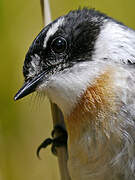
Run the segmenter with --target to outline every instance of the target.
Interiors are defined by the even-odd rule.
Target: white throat
[[[88,61],[90,62],[82,62],[75,65],[71,68],[63,71],[57,74],[53,75],[49,81],[49,82],[45,88],[46,90],[47,95],[51,101],[57,104],[65,115],[66,115],[70,114],[77,103],[81,96],[85,91],[89,85],[93,83],[94,79],[99,76],[104,70],[104,68],[100,66],[105,66],[104,64],[100,64],[99,66],[99,62],[94,62]],[[44,84],[42,84],[40,88],[44,88]],[[101,71],[102,68],[102,72]]]

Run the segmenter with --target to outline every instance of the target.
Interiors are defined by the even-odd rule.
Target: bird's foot
[[[45,148],[49,145],[52,145],[51,150],[54,155],[57,155],[57,147],[60,147],[65,146],[67,149],[67,139],[68,137],[67,132],[64,127],[60,125],[56,125],[53,130],[51,136],[52,134],[52,138],[48,138],[43,141],[37,149],[37,156],[40,158],[39,154],[41,149],[44,148]]]

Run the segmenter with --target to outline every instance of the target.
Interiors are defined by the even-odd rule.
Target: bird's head
[[[33,42],[26,55],[23,68],[23,72],[25,79],[24,85],[18,92],[15,96],[15,100],[19,99],[35,91],[42,91],[46,92],[47,96],[55,103],[64,111],[68,111],[77,101],[77,100],[81,95],[81,93],[85,91],[87,86],[103,71],[105,67],[108,62],[107,60],[113,58],[110,56],[114,55],[116,62],[122,50],[118,51],[118,46],[120,50],[120,45],[118,39],[120,33],[122,37],[125,30],[120,27],[122,25],[116,22],[107,16],[97,11],[93,10],[84,9],[80,10],[72,11],[64,16],[60,17],[44,28],[39,34]],[[118,32],[123,32],[123,34]]]

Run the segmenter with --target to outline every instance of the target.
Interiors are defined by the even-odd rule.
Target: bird
[[[23,68],[24,84],[13,99],[17,100],[35,91],[45,94],[48,98],[60,108],[64,116],[64,120],[68,137],[67,141],[68,155],[68,169],[72,180],[135,180],[135,31],[131,28],[109,16],[97,10],[88,8],[81,8],[83,9],[72,10],[65,15],[61,16],[42,29],[33,42],[26,55]]]

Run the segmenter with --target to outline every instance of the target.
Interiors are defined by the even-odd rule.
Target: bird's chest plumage
[[[135,106],[132,96],[128,96],[128,94],[134,94],[133,90],[134,88],[132,77],[135,77],[129,73],[128,69],[118,66],[96,63],[96,67],[91,62],[85,64],[85,66],[77,66],[68,73],[63,73],[58,77],[52,80],[48,88],[48,97],[61,108],[65,117],[65,122],[68,133],[68,164],[69,170],[72,180],[106,180],[109,176],[109,180],[133,180],[132,165],[127,163],[127,160],[133,160],[134,154],[134,148],[130,134],[130,128],[134,129],[134,123],[130,115],[128,103],[134,108]],[[128,141],[131,140],[131,143]]]
[[[112,174],[114,170],[111,165],[111,161],[114,157],[117,150],[120,149],[122,145],[120,139],[116,133],[112,135],[111,128],[115,128],[117,123],[116,114],[117,109],[118,111],[118,106],[115,101],[115,95],[113,87],[112,76],[111,71],[107,71],[97,79],[93,85],[89,86],[80,99],[80,100],[68,118],[66,119],[66,123],[69,137],[68,140],[68,146],[69,158],[68,163],[69,171],[73,180],[104,180],[108,179],[109,174]],[[116,180],[121,178],[119,177],[115,177],[111,176],[110,180]],[[118,147],[118,149],[113,148],[113,145]]]
[[[68,150],[69,154],[68,165],[69,172],[72,180],[106,180],[109,176],[109,180],[124,180],[120,178],[123,176],[120,174],[119,169],[115,168],[111,163],[111,160],[115,157],[115,153],[112,151],[111,153],[111,147],[110,147],[104,143],[103,144],[95,145],[92,141],[90,136],[85,135],[79,142],[75,142],[78,144],[71,145]]]
[[[116,152],[117,152],[121,151],[122,145],[117,138],[118,137],[114,137],[110,140],[108,140],[105,136],[100,138],[100,140],[95,140],[93,136],[94,136],[95,132],[91,133],[87,132],[83,134],[81,138],[72,144],[69,144],[68,149],[68,153],[69,157],[68,162],[68,167],[70,175],[72,180],[106,180],[109,176],[109,180],[124,180],[119,168],[119,166],[117,166],[113,165],[113,160],[116,156]]]

